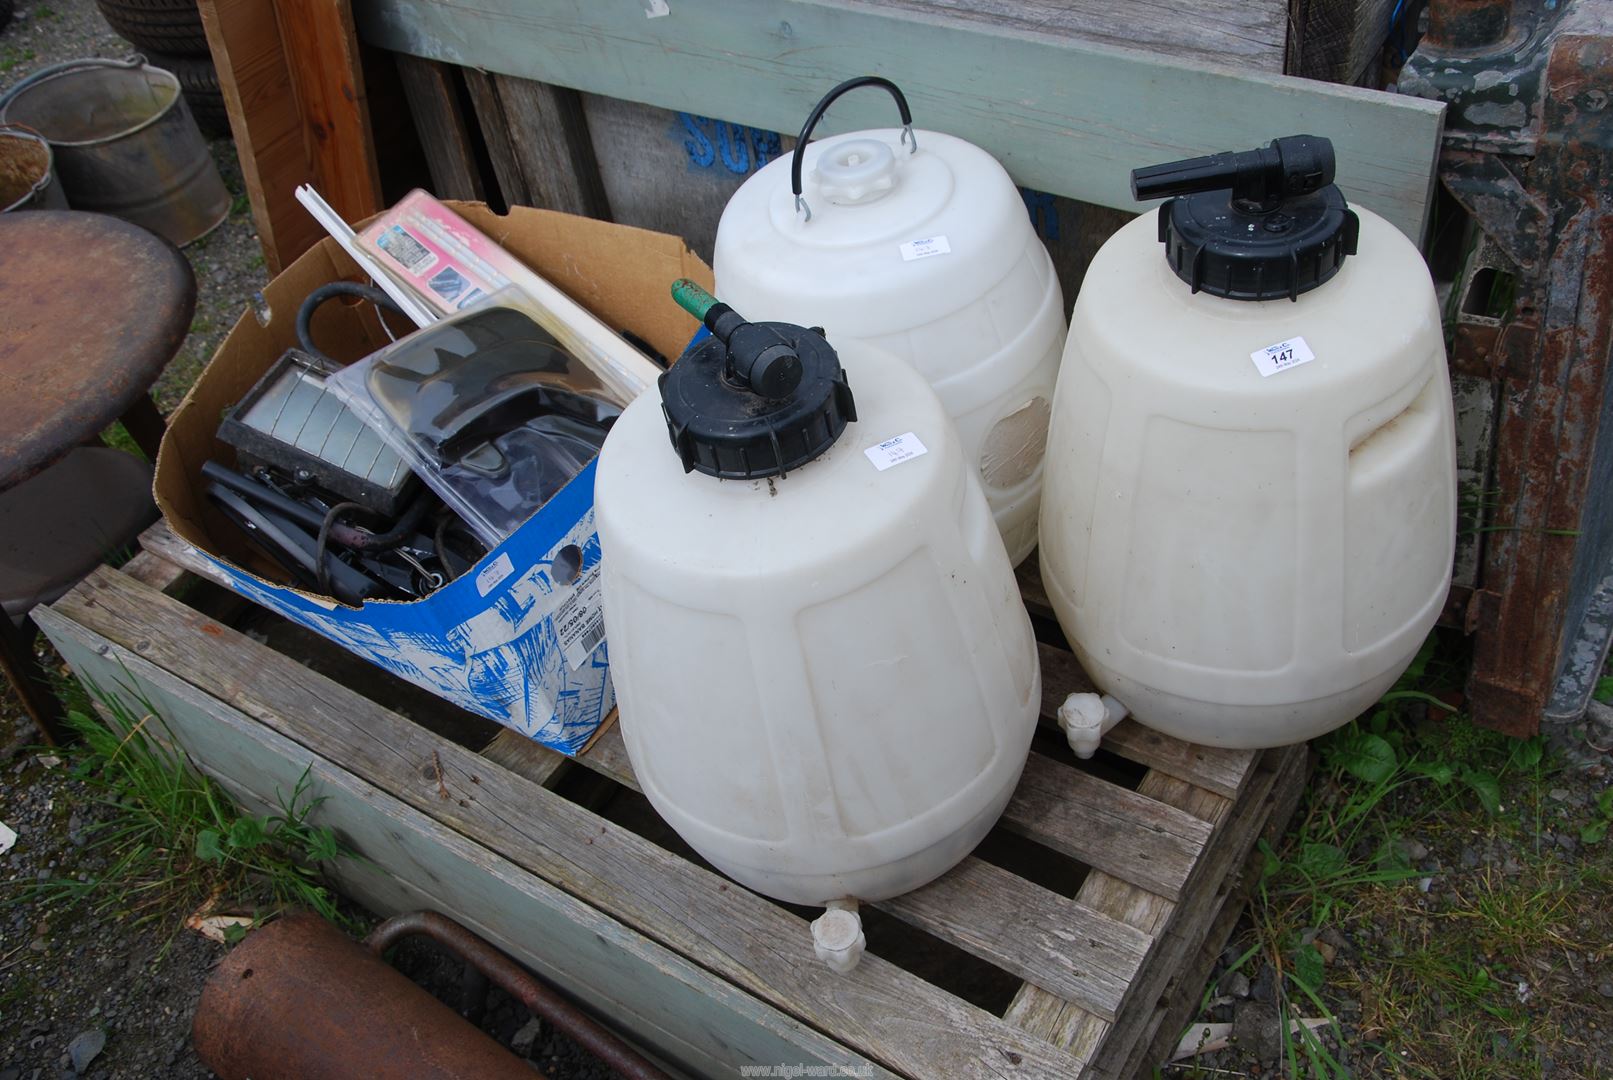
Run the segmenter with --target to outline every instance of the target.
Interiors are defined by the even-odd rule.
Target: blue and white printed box
[[[599,599],[600,546],[594,524],[592,463],[478,565],[424,599],[410,602],[371,601],[355,608],[284,585],[282,576],[201,495],[200,465],[214,456],[229,461],[229,450],[214,439],[219,419],[295,340],[295,314],[304,296],[326,281],[360,276],[334,240],[324,240],[290,265],[263,290],[270,317],[245,313],[172,418],[159,459],[154,493],[173,532],[208,556],[238,593],[463,708],[511,727],[562,753],[577,754],[599,732],[615,706]],[[453,204],[454,210],[614,328],[629,331],[670,358],[678,355],[697,324],[670,299],[669,283],[683,276],[711,286],[711,272],[677,237],[526,207],[502,217],[477,204]],[[326,353],[353,362],[388,341],[370,308],[325,304],[314,317],[314,338]]]

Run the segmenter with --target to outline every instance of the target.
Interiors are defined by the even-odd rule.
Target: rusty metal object
[[[222,1080],[525,1080],[539,1076],[528,1065],[325,920],[308,912],[285,917],[253,932],[226,956],[208,980],[195,1014],[192,1037],[197,1054]]]
[[[1509,28],[1512,0],[1431,0],[1428,10],[1429,20],[1427,39],[1431,45],[1443,49],[1470,49],[1494,44],[1504,39]]]
[[[423,935],[450,949],[513,997],[519,1000],[534,1014],[546,1020],[627,1080],[666,1080],[666,1075],[576,1006],[528,974],[509,957],[461,925],[436,912],[422,911],[395,916],[377,927],[363,942],[378,956],[404,937]]]
[[[33,208],[48,209],[67,209],[67,202],[55,174],[53,157],[47,139],[22,124],[0,124],[0,213]]]
[[[42,210],[0,215],[0,441],[0,491],[27,478],[96,435],[139,404],[185,338],[195,306],[196,286],[189,263],[173,246],[156,235],[112,217],[69,211]]]
[[[1471,45],[1476,30],[1461,24],[1485,5],[1442,0],[1430,12],[1441,33],[1429,35],[1407,64],[1399,89],[1451,103],[1439,172],[1443,185],[1469,215],[1481,242],[1458,280],[1452,348],[1455,371],[1494,380],[1494,447],[1487,488],[1482,558],[1463,617],[1476,642],[1467,695],[1479,722],[1520,735],[1534,732],[1543,713],[1569,717],[1582,711],[1613,634],[1613,384],[1613,185],[1613,6],[1608,0],[1520,0],[1512,6],[1510,31],[1488,49]],[[1497,274],[1511,275],[1505,311],[1472,310],[1465,292]]]

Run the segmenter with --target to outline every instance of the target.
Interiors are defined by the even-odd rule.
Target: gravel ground
[[[190,1019],[208,971],[224,950],[197,934],[155,924],[129,929],[117,912],[65,911],[38,892],[51,879],[86,877],[103,868],[105,859],[85,848],[84,831],[97,817],[88,792],[54,756],[22,748],[38,737],[29,724],[0,754],[5,793],[0,798],[0,817],[18,833],[17,846],[2,859],[5,914],[0,917],[0,1080],[29,1080],[81,1076],[118,1080],[197,1080],[210,1076],[189,1047]]]

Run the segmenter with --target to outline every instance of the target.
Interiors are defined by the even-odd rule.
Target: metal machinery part
[[[1486,726],[1522,736],[1536,732],[1542,717],[1575,718],[1585,709],[1613,636],[1613,404],[1608,373],[1613,342],[1613,107],[1613,0],[1429,0],[1429,30],[1399,76],[1399,91],[1449,102],[1438,172],[1441,184],[1469,219],[1447,321],[1457,407],[1464,518],[1448,620],[1474,637],[1474,656],[1466,692],[1473,717]]]

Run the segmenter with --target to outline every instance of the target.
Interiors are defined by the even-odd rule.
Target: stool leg
[[[61,703],[50,689],[43,669],[36,658],[33,647],[36,629],[31,619],[25,618],[20,628],[8,617],[0,613],[0,665],[30,715],[39,726],[46,742],[52,745],[60,745],[66,733],[62,723],[64,716]]]
[[[165,421],[149,395],[142,395],[120,419],[130,436],[150,461],[155,463],[165,428]]]

